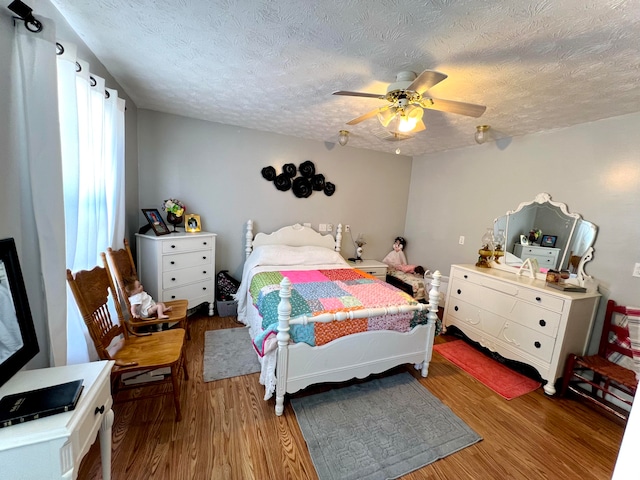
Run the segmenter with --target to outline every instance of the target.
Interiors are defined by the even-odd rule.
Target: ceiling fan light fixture
[[[482,144],[486,142],[489,136],[488,131],[491,127],[488,125],[479,125],[477,126],[476,127],[476,131],[474,135],[475,139],[475,140],[478,144]]]
[[[397,107],[391,107],[389,108],[384,108],[379,111],[377,115],[378,119],[384,128],[389,126],[390,122],[394,120],[396,116],[397,111]]]
[[[348,143],[349,137],[350,132],[346,130],[340,130],[339,133],[338,139],[338,143],[342,146],[344,146]]]
[[[394,117],[386,126],[390,132],[403,134],[413,131],[421,120],[423,115],[423,110],[420,106],[410,105],[405,108],[399,108]]]

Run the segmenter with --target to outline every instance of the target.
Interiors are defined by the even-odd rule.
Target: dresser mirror
[[[513,260],[522,261],[529,257],[538,259],[540,267],[568,270],[575,275],[581,284],[587,276],[584,271],[584,264],[592,258],[593,248],[598,228],[592,223],[585,220],[577,213],[569,213],[567,206],[563,203],[553,201],[548,193],[540,193],[532,201],[521,203],[517,208],[494,220],[494,233],[498,234],[499,230],[503,230],[505,238],[505,251],[515,255],[516,259],[508,254],[505,263],[510,264]],[[537,230],[541,232],[538,238],[529,241],[529,232]]]

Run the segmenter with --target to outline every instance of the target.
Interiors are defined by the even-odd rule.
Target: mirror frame
[[[550,194],[543,192],[536,195],[535,200],[520,203],[516,209],[507,211],[505,215],[498,217],[494,219],[494,230],[501,218],[507,217],[504,227],[505,239],[509,239],[509,224],[510,216],[519,212],[529,205],[537,204],[541,205],[548,204],[557,208],[570,219],[574,220],[566,243],[567,247],[563,249],[562,255],[559,259],[558,265],[562,268],[567,262],[568,249],[572,242],[576,227],[581,220],[587,222],[592,226],[594,233],[593,239],[591,243],[583,254],[576,270],[576,275],[579,285],[584,286],[585,280],[592,280],[592,278],[586,274],[584,268],[585,264],[593,258],[593,245],[596,239],[598,228],[596,225],[583,219],[581,215],[577,213],[570,213],[566,204],[552,200]],[[537,275],[538,278],[544,278],[543,276]]]

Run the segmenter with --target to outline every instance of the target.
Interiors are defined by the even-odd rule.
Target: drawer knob
[[[539,302],[541,301],[541,297],[536,297],[535,300]]]
[[[468,275],[465,274],[464,277],[466,280],[468,277]]]
[[[456,305],[454,308],[455,311],[458,311],[459,309],[458,305],[457,307]]]
[[[104,405],[95,408],[94,415],[103,414],[105,409]]]
[[[170,264],[173,265],[175,264],[175,261],[171,261]]]
[[[204,261],[205,260],[208,258],[205,256],[202,257]]]
[[[202,287],[203,291],[206,291],[207,289],[207,287]]]
[[[171,245],[171,248],[176,248],[176,246],[175,245]]]
[[[539,349],[540,347],[541,349],[541,343],[537,341],[534,344],[535,347]]]
[[[207,271],[203,271],[203,274],[207,274]]]
[[[458,289],[457,292],[457,294],[461,294],[461,289]]]
[[[546,326],[546,321],[544,319],[540,319],[542,320],[539,320],[539,325],[543,327]]]
[[[177,297],[174,295],[172,295],[171,298],[174,299]]]
[[[170,280],[175,281],[176,281],[176,278],[174,277]]]
[[[206,247],[207,243],[206,240],[205,242],[204,240],[203,245],[205,245]]]

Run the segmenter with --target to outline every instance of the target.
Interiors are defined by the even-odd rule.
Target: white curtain
[[[21,262],[30,297],[40,308],[32,312],[36,324],[46,323],[49,338],[39,338],[43,351],[42,341],[49,341],[50,363],[55,366],[66,364],[66,335],[66,307],[65,246],[63,184],[58,117],[57,113],[55,28],[51,20],[41,19],[46,26],[40,33],[29,32],[21,21],[15,24],[11,71],[12,83],[12,137],[9,147],[15,166],[20,169],[20,199],[13,205],[4,206],[12,211],[11,218],[20,223],[19,249],[21,253]]]
[[[76,58],[74,45],[66,44],[62,54],[58,56],[58,94],[60,105],[60,116],[63,172],[64,180],[64,205],[67,241],[66,250],[67,267],[73,271],[90,269],[103,263],[100,254],[109,247],[118,248],[123,247],[124,227],[124,100],[118,98],[118,91],[105,88],[105,80],[91,73],[89,63]],[[68,348],[67,359],[70,364],[95,360],[97,356],[72,294],[68,291],[68,326],[67,330]]]

